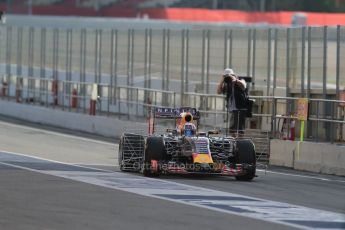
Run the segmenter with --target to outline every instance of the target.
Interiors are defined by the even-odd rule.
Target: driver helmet
[[[191,113],[188,112],[184,114],[183,118],[186,123],[188,122],[192,122],[193,121],[193,117]]]

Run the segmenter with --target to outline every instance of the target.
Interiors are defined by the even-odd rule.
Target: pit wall
[[[326,174],[330,174],[342,176],[345,176],[345,145],[339,145],[327,143],[304,142],[292,141],[281,140],[273,139],[270,143],[270,165],[281,166],[292,168],[300,170],[319,173]]]
[[[0,115],[3,115],[32,122],[54,126],[83,132],[96,134],[108,137],[112,137],[116,138],[120,137],[123,132],[139,132],[146,133],[147,125],[142,123],[125,120],[112,117],[92,116],[85,114],[64,111],[57,109],[53,109],[30,105],[14,103],[9,101],[0,100]],[[345,176],[345,146],[341,146],[325,143],[305,142],[301,143],[294,141],[277,140],[275,139],[270,142],[270,165],[282,166],[307,171],[327,174],[331,174]]]
[[[138,131],[147,132],[147,125],[142,123],[126,120],[122,120],[113,117],[95,116],[91,116],[86,114],[63,111],[59,109],[54,109],[31,105],[29,104],[19,104],[8,101],[0,100],[0,116],[3,115],[27,121],[73,130],[110,137],[119,138],[123,132]]]

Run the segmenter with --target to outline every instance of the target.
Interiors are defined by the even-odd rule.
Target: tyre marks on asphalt
[[[331,212],[284,203],[260,199],[252,197],[193,186],[178,183],[159,179],[147,178],[135,175],[118,172],[107,171],[63,163],[17,154],[5,152],[0,152],[0,169],[7,169],[13,167],[50,175],[109,188],[170,201],[212,210],[266,221],[291,226],[302,229],[318,229],[322,230],[331,229],[345,229],[345,218],[344,214]]]

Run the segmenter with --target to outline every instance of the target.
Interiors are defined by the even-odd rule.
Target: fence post
[[[287,28],[286,48],[287,55],[286,58],[286,86],[285,84],[286,90],[286,97],[290,97],[289,81],[290,79],[290,28]],[[290,110],[288,101],[287,103],[286,101],[286,115],[288,115]]]
[[[330,127],[331,125],[330,132],[331,132],[330,136],[330,140],[332,144],[333,144],[336,139],[336,136],[337,130],[336,126],[334,122],[331,122]],[[333,121],[336,117],[337,110],[336,107],[337,109],[336,103],[330,102],[331,104],[331,118]]]
[[[19,27],[18,30],[17,34],[18,32],[17,49],[17,76],[22,76],[22,52],[23,36],[23,27]]]
[[[327,99],[327,52],[328,46],[327,48],[328,36],[328,28],[329,27],[325,26],[323,28],[323,95],[324,99]],[[325,128],[326,133],[326,137],[329,137],[331,142],[333,142],[333,138],[334,128],[333,123],[323,123],[323,127]],[[324,107],[324,116],[327,116],[330,112],[331,117],[333,117],[333,105],[331,102],[330,107],[332,109],[327,108],[328,106],[326,105],[330,102],[325,102],[323,103]]]
[[[64,89],[67,95],[64,94],[64,98],[65,96],[67,97],[68,105],[68,111],[72,110],[71,109],[70,103],[71,99],[70,95],[71,91],[71,86],[70,88],[71,82],[71,68],[72,62],[71,64],[72,46],[72,29],[67,29],[66,32],[66,79],[67,81]]]
[[[210,62],[210,47],[211,33],[210,29],[208,29],[207,34],[207,54],[206,59],[207,57],[206,66],[206,93],[209,94],[209,83],[210,85],[209,78]]]
[[[103,30],[101,29],[99,29],[99,49],[98,56],[99,54],[98,61],[98,79],[97,84],[103,83],[102,82],[101,76],[102,72],[102,48],[103,42],[102,44]]]
[[[139,90],[140,89],[136,88],[136,114],[138,117],[139,107]]]
[[[305,95],[305,64],[305,39],[306,27],[302,27],[302,46],[301,63],[301,94],[303,98]]]
[[[135,49],[134,44],[134,29],[131,29],[130,38],[130,45],[131,49],[130,58],[131,62],[130,60],[130,86],[133,86],[134,84],[134,47]],[[131,90],[131,101],[133,98],[133,93]]]
[[[340,47],[341,41],[340,30],[341,28],[338,24],[337,29],[337,36],[336,43],[337,41],[336,50],[336,96],[337,100],[339,100],[340,82]]]
[[[115,30],[113,29],[111,30],[110,47],[110,88],[108,88],[108,106],[109,108],[109,103],[112,103],[113,105],[113,99],[114,81],[114,51],[115,41],[114,43],[115,35]]]
[[[311,99],[311,27],[308,27],[308,54],[307,71],[307,98]],[[306,128],[307,134],[307,136],[310,136],[312,133],[313,128],[312,127],[312,121],[309,121],[307,124],[307,130]]]
[[[150,59],[149,55],[150,53],[150,47],[148,47],[150,43],[150,31],[147,29],[145,29],[145,55],[144,66],[145,64],[144,71],[144,87],[145,89],[148,88],[149,84],[149,79],[150,65],[149,61]],[[144,92],[144,103],[147,103],[148,98],[150,97],[150,93],[146,90]]]
[[[12,26],[8,26],[7,28],[6,39],[6,81],[7,82],[3,81],[3,86],[6,92],[2,93],[5,95],[3,96],[7,96],[7,99],[10,100],[10,94],[11,76],[11,68],[12,50],[12,33],[13,29]]]
[[[229,64],[230,68],[232,68],[232,64],[233,50],[233,29],[230,29],[229,38]]]
[[[289,83],[290,79],[290,35],[291,29],[289,28],[287,28],[287,32],[286,49],[287,54],[286,61],[286,96],[289,97],[290,95]]]
[[[148,29],[145,29],[145,39],[144,56],[144,88],[147,88],[148,69]],[[144,96],[145,94],[144,98],[147,98],[147,94],[145,90]]]
[[[170,76],[169,71],[170,73],[170,29],[168,29],[167,32],[167,38],[166,38],[167,40],[166,45],[167,43],[166,54],[167,52],[166,57],[166,65],[167,63],[166,70],[166,81],[165,90],[169,90],[169,86],[170,82],[169,78]],[[188,62],[187,65],[188,67]],[[187,79],[187,76],[186,77]],[[186,81],[187,83],[187,80]]]
[[[101,76],[102,74],[102,41],[102,32],[103,32],[100,28],[99,31],[99,51],[98,56],[99,54],[98,63],[98,79],[97,83],[99,86],[102,82]],[[102,112],[102,107],[103,91],[103,87],[99,87],[100,90],[98,90],[100,97],[101,100],[97,101],[99,102],[99,111]],[[109,103],[109,102],[110,101],[106,102]]]
[[[310,93],[311,87],[311,27],[308,27],[308,60],[307,79],[308,77],[307,82],[307,98],[310,98],[311,96],[311,91]]]
[[[328,98],[327,97],[327,90],[326,86],[327,82],[327,38],[328,40],[327,31],[327,26],[324,26],[323,29],[323,91],[324,99]]]
[[[317,107],[316,112],[317,120],[316,123],[317,121],[316,134],[316,142],[320,141],[319,140],[319,101],[317,101]]]
[[[181,79],[180,100],[180,106],[183,106],[184,104],[184,76],[185,70],[184,72],[185,66],[184,67],[185,61],[185,43],[185,31],[183,28],[182,33],[182,37],[181,42],[182,40],[181,49]]]
[[[247,58],[247,76],[249,76],[251,71],[251,60],[252,44],[251,46],[252,42],[252,29],[249,29],[248,32],[248,43]]]
[[[11,75],[11,66],[12,42],[12,26],[7,26],[6,29],[6,75],[9,76]]]
[[[53,90],[58,89],[57,82],[58,77],[58,73],[57,69],[58,69],[57,65],[58,59],[58,37],[58,29],[53,29],[53,40],[52,38],[53,46],[53,53],[52,58],[53,58],[52,62],[53,64],[51,80],[51,86],[52,104],[54,109],[58,102],[58,94],[57,90],[54,92],[55,91]],[[54,88],[53,86],[53,82],[55,82],[54,85],[55,83]]]
[[[128,29],[127,34],[127,39],[128,37],[127,44],[127,86],[130,86],[130,73],[131,75],[130,71],[131,63],[130,65],[131,58],[130,53],[131,55],[131,29]],[[129,100],[129,91],[127,88],[127,100]]]
[[[45,63],[46,59],[46,30],[45,28],[41,28],[41,47],[40,64],[40,100],[41,100],[43,90],[45,90],[45,81],[42,82],[42,78],[44,79],[46,78],[45,74],[46,66],[45,67],[46,61]],[[44,103],[46,104],[49,102],[47,101]]]
[[[118,30],[116,30],[115,33],[115,58],[116,62],[115,60],[114,72],[115,76],[114,74],[115,81],[114,83],[115,89],[114,93],[115,99],[116,100],[117,100],[117,96],[116,96],[118,84],[118,61],[117,63],[118,57]],[[116,102],[118,101],[116,101],[114,101]]]
[[[175,109],[176,106],[176,93],[174,90],[173,95],[173,105]]]
[[[98,76],[97,78],[98,70],[97,72],[98,62],[98,50],[99,46],[98,45],[99,41],[98,38],[99,40],[98,33],[98,29],[96,29],[94,30],[95,36],[95,46],[94,61],[95,61],[94,64],[94,83],[97,83],[98,81]]]
[[[278,50],[278,30],[276,27],[274,30],[274,46],[273,63],[273,88],[272,93],[274,97],[275,95],[276,84],[277,78],[277,62],[278,54],[277,56]]]
[[[253,30],[253,50],[252,67],[252,85],[254,90],[255,86],[255,82],[256,68],[255,69],[256,65],[256,40],[257,30],[255,27]]]
[[[202,64],[201,69],[202,69],[201,72],[201,81],[202,91],[204,94],[205,90],[205,68],[206,64],[205,66],[206,56],[206,48],[205,43],[206,39],[205,30],[203,30],[202,33],[202,53],[201,66]]]
[[[187,29],[186,32],[186,47],[185,60],[186,64],[185,71],[185,92],[187,92],[190,90],[188,89],[189,83],[189,75],[188,77],[189,69],[189,29]],[[167,90],[169,90],[168,88]]]
[[[61,101],[62,105],[62,109],[64,112],[65,108],[65,102],[66,88],[66,81],[61,81],[62,85],[62,99]]]
[[[17,51],[17,86],[16,86],[18,91],[17,98],[17,102],[22,102],[23,96],[23,86],[22,67],[22,53],[23,35],[23,27],[19,27],[18,30]]]
[[[272,97],[272,109],[271,114],[272,112],[271,117],[271,136],[273,139],[276,135],[276,105],[277,101],[275,100],[278,100],[274,97]]]
[[[150,29],[149,32],[149,44],[148,42],[149,47],[147,48],[149,48],[148,59],[149,60],[148,63],[148,88],[151,88],[151,72],[152,56],[152,29]]]
[[[34,55],[34,28],[32,27],[30,27],[29,32],[29,39],[28,50],[29,48],[28,56],[29,60],[28,61],[29,66],[27,67],[29,68],[28,73],[29,77],[33,77],[33,73]],[[30,90],[33,94],[33,98],[35,98],[35,80],[31,79],[30,82],[29,86]]]
[[[337,41],[336,50],[336,100],[340,100],[340,45],[341,41],[340,32],[341,27],[338,24],[337,29],[337,34],[336,43]],[[340,124],[339,127],[341,131],[341,132],[339,133],[342,134],[343,124]],[[335,111],[337,111],[337,107],[336,106]],[[341,137],[343,135],[341,135],[339,136]]]
[[[120,119],[121,115],[121,88],[120,88],[116,91],[117,95],[116,97],[118,98],[118,104],[117,102],[118,106],[118,116]]]
[[[271,77],[271,52],[272,48],[271,47],[272,30],[270,27],[267,32],[268,34],[268,55],[267,64],[268,68],[267,75],[267,96],[271,95],[270,94]]]
[[[161,89],[163,90],[165,89],[165,85],[166,69],[166,29],[163,29],[162,47],[162,70]]]
[[[83,81],[83,72],[84,56],[84,51],[86,51],[82,48],[84,48],[84,29],[81,29],[80,32],[80,58],[79,79],[79,83],[80,85]],[[77,90],[81,95],[82,93],[82,87],[78,87]],[[77,112],[79,112],[79,106],[77,106]],[[84,102],[84,99],[83,100]]]
[[[224,56],[223,61],[224,59],[223,68],[224,69],[228,67],[228,30],[225,30],[224,33]]]
[[[86,96],[86,61],[87,45],[86,47],[87,39],[87,31],[85,28],[83,31],[84,42],[83,45],[83,65],[82,69],[83,85],[82,84],[83,103],[84,113],[86,113],[86,105],[87,101]]]

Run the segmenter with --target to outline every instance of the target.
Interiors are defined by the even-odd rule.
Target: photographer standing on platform
[[[243,135],[245,127],[245,120],[247,111],[247,100],[246,89],[247,85],[245,80],[238,78],[232,69],[228,68],[225,69],[217,88],[217,93],[226,95],[227,108],[228,112],[231,112],[230,129],[230,133],[234,134],[238,132]],[[228,123],[228,117],[227,120]]]

